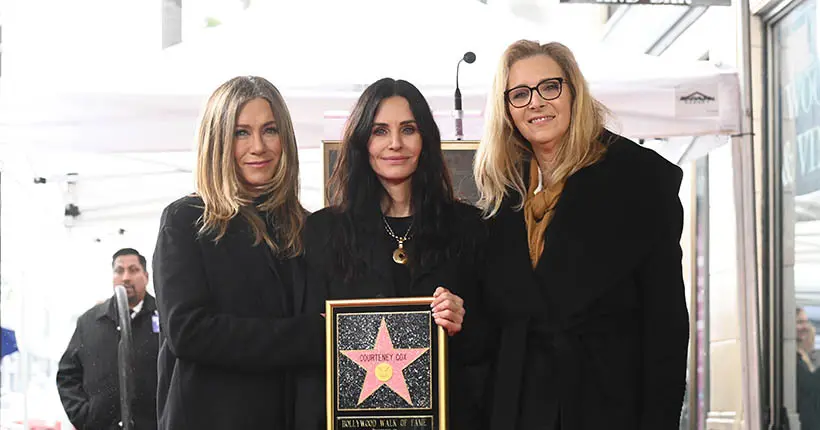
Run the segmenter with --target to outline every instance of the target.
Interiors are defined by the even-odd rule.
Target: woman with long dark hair
[[[305,246],[308,271],[308,302],[317,310],[322,309],[324,300],[387,297],[434,296],[433,311],[435,322],[452,336],[450,374],[459,395],[450,397],[453,428],[480,428],[480,401],[483,391],[482,387],[468,385],[483,383],[485,367],[482,363],[482,332],[474,327],[482,321],[475,266],[480,264],[479,248],[485,234],[479,211],[470,205],[457,201],[442,154],[440,134],[428,104],[417,88],[405,81],[386,78],[374,83],[365,90],[353,109],[345,130],[339,158],[328,186],[332,205],[311,215],[306,224]],[[470,309],[470,318],[464,319],[467,305]]]

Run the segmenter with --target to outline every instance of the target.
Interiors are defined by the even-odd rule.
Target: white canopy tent
[[[672,138],[655,148],[674,161],[692,158],[691,136],[703,136],[698,142],[710,148],[725,140],[712,137],[736,132],[739,113],[737,74],[703,62],[678,63],[650,56],[627,55],[591,48],[573,40],[555,37],[529,23],[474,0],[416,0],[409,8],[402,0],[352,0],[345,2],[285,2],[254,3],[241,19],[204,31],[202,35],[143,60],[102,62],[80,73],[75,70],[45,80],[22,69],[27,60],[32,68],[48,54],[9,49],[14,65],[0,80],[0,144],[23,154],[30,165],[14,179],[29,188],[33,177],[46,177],[50,182],[42,187],[60,187],[49,194],[64,197],[48,211],[58,215],[67,201],[77,203],[82,214],[72,224],[75,238],[83,230],[84,241],[116,236],[120,228],[136,235],[116,240],[153,240],[146,232],[154,228],[160,209],[172,199],[193,189],[192,169],[195,128],[204,99],[220,83],[232,76],[250,74],[265,76],[280,87],[292,113],[301,150],[303,201],[310,210],[321,206],[322,173],[320,141],[339,138],[341,121],[367,83],[384,76],[407,79],[421,88],[435,112],[444,139],[454,139],[452,114],[455,64],[465,51],[476,52],[477,62],[461,66],[460,84],[464,95],[465,139],[479,139],[483,128],[482,112],[498,58],[509,43],[520,38],[559,39],[573,48],[594,94],[613,112],[612,130],[634,138]],[[77,173],[72,193],[66,190],[66,173]]]
[[[572,39],[561,38],[505,12],[472,0],[416,0],[410,5],[402,0],[352,0],[344,2],[257,2],[239,19],[205,31],[199,36],[152,57],[121,63],[104,61],[80,74],[76,70],[47,80],[21,72],[22,50],[9,52],[16,66],[0,80],[0,143],[31,155],[31,175],[63,180],[62,174],[77,172],[76,198],[83,214],[77,219],[94,225],[153,215],[172,198],[192,188],[191,164],[197,118],[205,98],[220,82],[237,75],[251,74],[265,76],[282,89],[293,117],[301,150],[303,195],[310,210],[321,204],[321,140],[338,138],[340,120],[367,84],[385,75],[406,79],[419,86],[431,104],[445,139],[454,138],[452,115],[455,64],[466,50],[478,54],[475,64],[462,64],[460,81],[466,110],[465,139],[479,139],[482,131],[482,113],[496,64],[506,45],[519,38],[563,41],[574,49],[595,96],[613,111],[611,129],[634,138],[725,135],[737,131],[739,89],[736,74],[703,62],[677,63],[655,57],[630,55],[590,48]],[[118,203],[111,203],[112,196],[134,184],[140,184]],[[48,56],[30,54],[32,66]],[[189,152],[172,156],[171,151]]]
[[[724,134],[736,131],[738,114],[738,82],[735,72],[721,70],[706,62],[677,63],[651,56],[628,56],[588,48],[570,39],[552,36],[530,23],[473,0],[416,0],[410,7],[402,0],[355,0],[344,2],[262,2],[246,11],[243,18],[203,32],[201,36],[172,47],[156,57],[118,69],[110,64],[96,74],[73,74],[70,81],[28,81],[25,74],[5,76],[0,81],[0,142],[17,145],[98,152],[146,152],[192,150],[197,116],[206,96],[220,83],[233,76],[251,74],[267,77],[279,87],[287,97],[302,148],[316,147],[322,138],[336,138],[324,117],[327,112],[347,111],[366,84],[386,75],[407,80],[421,87],[435,111],[447,114],[452,108],[456,61],[468,50],[478,54],[475,64],[462,64],[460,81],[468,118],[465,128],[466,138],[481,137],[480,116],[498,59],[508,43],[521,38],[562,41],[573,47],[595,95],[614,112],[613,129],[635,138]],[[442,136],[453,138],[452,123],[442,116]]]

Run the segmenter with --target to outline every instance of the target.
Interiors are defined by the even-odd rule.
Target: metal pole
[[[127,296],[124,286],[118,285],[114,288],[118,314],[118,329],[120,333],[120,337],[118,345],[118,364],[119,388],[121,412],[121,425],[124,430],[133,430],[134,423],[132,417],[131,406],[134,394],[133,367],[133,348],[131,324],[130,310]]]
[[[764,283],[761,287],[763,294],[760,298],[765,305],[760,309],[767,314],[763,319],[768,321],[768,327],[763,325],[765,344],[768,362],[766,368],[768,375],[767,400],[768,430],[788,430],[790,425],[784,399],[784,309],[783,280],[783,215],[782,153],[776,147],[778,140],[770,139],[762,153],[764,166],[768,166],[768,171],[764,179],[764,208],[767,219],[763,226],[763,250],[765,259],[763,263]],[[779,103],[778,97],[771,97],[768,101],[774,110],[779,110]],[[777,70],[766,69],[771,71],[770,79],[776,83]],[[778,131],[778,124],[772,125]]]
[[[770,331],[769,345],[770,355],[770,430],[781,430],[788,429],[788,416],[785,410],[783,372],[784,366],[783,343],[784,304],[782,282],[783,276],[782,257],[783,253],[782,216],[782,192],[771,192],[772,207],[769,212],[772,225],[773,223],[769,263],[770,267],[770,278],[769,293],[771,298],[769,311]],[[782,189],[778,182],[781,177],[780,157],[777,151],[771,151],[772,169],[770,188],[774,190]]]
[[[739,61],[739,69],[741,73],[741,111],[739,117],[740,133],[733,137],[732,148],[734,179],[735,212],[738,226],[736,239],[738,295],[738,308],[740,320],[743,406],[746,416],[744,427],[749,430],[759,430],[763,424],[758,406],[760,398],[758,340],[756,327],[759,313],[757,299],[757,255],[754,179],[754,159],[752,77],[751,42],[751,17],[749,0],[735,0],[737,5],[738,50],[741,54]]]

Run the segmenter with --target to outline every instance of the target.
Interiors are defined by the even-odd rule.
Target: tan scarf
[[[530,164],[530,174],[528,191],[524,203],[524,214],[528,238],[529,252],[533,268],[536,267],[544,248],[545,236],[545,232],[554,214],[554,207],[563,189],[563,184],[549,185],[543,185],[541,190],[535,195],[535,190],[538,188],[540,171],[537,161],[534,157]]]

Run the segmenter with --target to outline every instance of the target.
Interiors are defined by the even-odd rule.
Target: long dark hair
[[[377,110],[383,100],[396,96],[402,97],[407,100],[422,138],[422,148],[416,169],[411,178],[411,209],[414,215],[413,230],[413,240],[424,245],[415,253],[411,254],[411,267],[431,265],[449,257],[452,251],[455,196],[449,172],[446,168],[441,149],[441,137],[429,105],[419,90],[407,81],[384,78],[368,86],[359,98],[346,124],[338,160],[327,187],[332,210],[341,216],[341,228],[335,230],[330,242],[337,258],[337,270],[343,274],[346,280],[351,280],[364,271],[365,253],[371,246],[373,236],[366,234],[374,229],[383,229],[380,203],[387,193],[370,165],[368,147]]]

